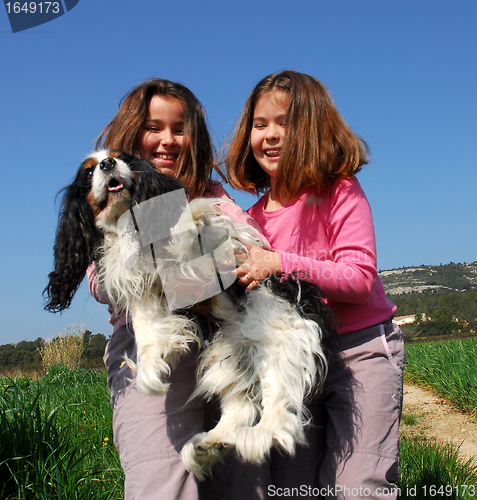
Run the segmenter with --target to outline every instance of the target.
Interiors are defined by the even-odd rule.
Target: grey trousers
[[[190,354],[182,358],[170,377],[170,389],[164,396],[143,396],[138,393],[134,379],[134,375],[122,361],[124,353],[135,360],[135,344],[132,329],[126,325],[115,332],[108,346],[105,360],[108,371],[108,381],[112,395],[114,443],[118,451],[125,476],[125,500],[198,500],[261,500],[266,498],[266,487],[270,480],[268,465],[252,465],[232,455],[228,456],[223,464],[216,465],[213,470],[213,476],[200,483],[185,468],[181,459],[180,452],[185,443],[194,435],[214,426],[219,413],[218,408],[199,400],[188,401],[195,387],[198,345],[191,346]]]
[[[284,496],[291,498],[335,498],[341,500],[368,498],[397,498],[393,491],[399,472],[399,425],[402,409],[402,381],[404,362],[404,347],[400,330],[391,322],[340,336],[338,351],[330,367],[323,391],[319,399],[307,405],[312,418],[306,430],[309,446],[298,448],[294,458],[273,450],[269,461],[259,466],[253,466],[231,455],[214,469],[212,478],[200,483],[183,466],[179,452],[190,437],[213,426],[218,414],[217,409],[200,401],[187,402],[195,386],[195,372],[197,361],[197,348],[182,360],[171,376],[169,392],[165,396],[143,397],[137,392],[134,382],[128,380],[127,368],[123,365],[119,372],[109,367],[121,365],[113,361],[124,354],[124,339],[129,341],[128,355],[134,350],[133,334],[124,327],[116,332],[108,349],[107,363],[114,411],[113,422],[114,439],[125,474],[125,500],[207,499],[251,500]]]
[[[321,438],[325,444],[325,456],[320,469],[320,486],[325,498],[350,499],[395,499],[399,495],[395,484],[399,477],[399,426],[402,412],[403,390],[403,373],[405,361],[404,342],[399,327],[390,322],[340,336],[340,349],[330,369],[320,401],[324,406]]]

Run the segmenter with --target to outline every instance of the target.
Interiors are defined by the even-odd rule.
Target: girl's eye
[[[183,129],[179,129],[174,132],[176,136],[177,135],[184,135],[184,133]]]

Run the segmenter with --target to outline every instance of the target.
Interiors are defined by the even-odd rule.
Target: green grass
[[[86,370],[53,369],[43,378],[37,381],[28,378],[2,379],[0,390],[0,498],[26,500],[80,499],[103,500],[121,499],[123,477],[118,457],[112,441],[112,411],[110,407],[105,374]]]
[[[400,499],[446,498],[451,499],[473,499],[477,497],[477,463],[469,461],[465,462],[461,460],[458,454],[458,449],[449,444],[445,445],[439,444],[433,440],[423,438],[403,436],[401,440],[401,477],[399,484],[401,492]]]
[[[416,415],[412,414],[404,413],[406,414],[403,414],[401,419],[401,423],[408,426],[412,426],[416,425],[418,421],[418,417]]]
[[[110,406],[105,373],[91,370],[56,368],[38,380],[25,377],[0,379],[0,499],[5,500],[118,500],[123,498],[123,477],[118,456],[113,444],[112,427],[112,411]],[[429,487],[441,488],[442,496],[436,491],[433,498],[477,498],[477,492],[464,491],[463,487],[477,485],[477,465],[463,462],[458,458],[458,451],[450,446],[443,446],[423,437],[403,436],[401,444],[402,452],[401,463],[400,498],[407,499],[431,498]],[[412,346],[412,366],[419,368],[419,352],[414,348],[420,346]],[[465,346],[468,352],[471,346]]]
[[[406,356],[407,360],[405,374],[407,380],[413,383],[426,384],[437,392],[444,398],[452,402],[457,406],[477,416],[477,338],[454,340],[406,345]]]
[[[464,461],[460,458],[458,449],[450,444],[444,445],[421,436],[401,436],[401,498],[455,498],[464,499],[477,498],[477,461]],[[406,345],[406,358],[405,379],[412,383],[423,384],[435,390],[439,395],[472,414],[477,416],[477,338],[453,340]],[[411,486],[417,489],[408,491]]]

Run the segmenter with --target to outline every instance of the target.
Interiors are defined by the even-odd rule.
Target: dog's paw
[[[258,425],[251,427],[242,427],[236,431],[236,450],[245,459],[252,463],[262,463],[269,455],[273,442],[273,437],[271,432],[267,429]]]
[[[204,480],[206,476],[211,474],[212,467],[218,462],[222,462],[224,456],[229,452],[230,448],[218,442],[214,442],[207,439],[209,433],[200,433],[193,437],[186,443],[181,452],[182,460],[187,470],[193,473],[200,481]]]
[[[159,371],[157,366],[150,363],[138,362],[136,372],[136,382],[137,388],[140,394],[147,396],[160,395],[165,393],[168,391],[170,384],[164,381],[165,376],[164,371],[169,377],[170,373],[170,368],[167,372],[165,369]]]
[[[296,414],[288,413],[287,418],[282,421],[282,425],[273,429],[273,436],[275,443],[290,455],[294,455],[297,444],[303,445],[307,444],[304,428],[305,424]]]
[[[304,433],[302,432],[300,436],[293,435],[289,432],[283,429],[280,429],[273,433],[273,445],[280,448],[291,456],[295,455],[296,444],[304,442]]]
[[[280,414],[274,416],[273,422],[268,419],[264,419],[254,427],[251,428],[249,439],[251,443],[256,439],[255,447],[260,450],[260,442],[262,447],[261,453],[265,453],[265,447],[268,443],[269,436],[271,436],[271,441],[270,448],[273,447],[279,448],[291,456],[295,454],[297,444],[304,445],[307,443],[302,420],[296,415],[290,412],[287,412],[279,417]]]
[[[156,396],[164,394],[168,391],[170,384],[166,383],[159,379],[149,380],[145,380],[138,375],[136,378],[136,385],[139,393],[143,396]]]

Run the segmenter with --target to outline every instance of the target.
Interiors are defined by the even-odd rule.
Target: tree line
[[[34,341],[22,341],[16,344],[12,343],[10,344],[0,345],[0,367],[19,367],[27,365],[40,365],[42,361],[40,355],[40,351],[45,341],[40,336]],[[87,361],[94,361],[102,359],[104,354],[104,350],[108,340],[102,333],[94,334],[87,329],[84,333],[82,360]]]
[[[445,294],[408,294],[389,296],[390,300],[398,306],[395,316],[416,315],[416,320],[412,328],[412,335],[419,336],[448,335],[455,332],[466,334],[477,334],[477,291],[470,291]],[[40,351],[45,341],[40,337],[33,341],[22,341],[16,344],[10,344],[0,345],[0,367],[18,367],[28,365],[41,365]],[[108,339],[102,333],[94,334],[90,330],[85,330],[84,334],[82,360],[88,362],[102,359]]]
[[[477,330],[477,291],[471,291],[469,292],[457,292],[448,294],[434,295],[424,295],[418,298],[415,293],[410,297],[405,295],[394,296],[390,296],[390,300],[394,302],[398,307],[396,312],[396,316],[416,315],[416,320],[414,325],[414,329],[417,334],[422,336],[441,335],[446,335],[457,332],[464,334],[476,334]]]

